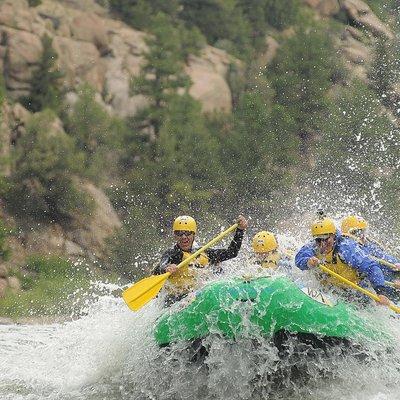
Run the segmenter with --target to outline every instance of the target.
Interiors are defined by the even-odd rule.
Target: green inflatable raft
[[[375,326],[373,321],[361,315],[353,306],[346,303],[333,304],[320,293],[299,287],[286,277],[260,277],[251,279],[237,278],[215,282],[206,286],[191,299],[175,304],[160,317],[156,324],[154,334],[158,345],[165,346],[175,342],[200,340],[211,334],[216,334],[231,340],[242,337],[259,337],[272,338],[281,332],[306,337],[311,336],[321,341],[336,343],[342,341],[364,345],[366,341],[387,341],[389,336]]]

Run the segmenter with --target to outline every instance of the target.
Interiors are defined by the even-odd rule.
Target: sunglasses
[[[328,241],[329,240],[329,236],[328,238],[315,238],[315,242],[318,244],[324,243]]]
[[[188,231],[175,231],[174,234],[179,237],[185,236],[188,237],[194,234],[194,232]]]
[[[365,230],[363,229],[352,229],[351,231],[350,229],[350,234],[352,234],[356,236],[360,236],[364,234],[365,234]]]

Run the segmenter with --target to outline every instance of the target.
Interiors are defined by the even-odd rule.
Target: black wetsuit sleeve
[[[157,275],[162,274],[166,272],[166,267],[170,264],[179,264],[182,260],[183,256],[183,252],[182,251],[179,247],[175,246],[174,247],[165,251],[161,257],[160,263],[157,265],[153,271],[153,273]]]
[[[239,250],[240,250],[244,234],[244,230],[237,229],[235,233],[234,237],[227,249],[209,249],[205,251],[209,259],[209,264],[217,264],[220,262],[234,258],[238,255]]]

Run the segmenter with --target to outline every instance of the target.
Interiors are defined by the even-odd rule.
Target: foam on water
[[[306,351],[300,352],[292,359],[280,361],[276,348],[263,338],[253,333],[252,340],[244,338],[234,342],[211,336],[205,339],[204,343],[208,348],[208,355],[201,360],[193,359],[193,352],[184,344],[178,344],[166,349],[159,349],[151,335],[156,319],[162,314],[161,299],[154,300],[137,313],[131,312],[120,298],[112,295],[116,287],[109,287],[109,292],[99,296],[87,306],[82,316],[74,321],[45,325],[0,325],[0,344],[1,348],[0,369],[0,399],[20,400],[59,399],[65,400],[138,399],[304,399],[398,400],[400,396],[398,388],[400,381],[400,334],[399,321],[389,310],[378,306],[371,312],[379,325],[389,331],[396,341],[389,352],[379,342],[370,346],[367,357],[348,356],[344,357],[334,351],[328,358],[319,353],[309,362]],[[256,269],[243,257],[226,264],[226,275],[258,274]],[[294,365],[308,374],[298,378],[286,374],[285,370]],[[297,270],[293,277],[296,281],[303,274]],[[216,279],[210,276],[204,280]]]

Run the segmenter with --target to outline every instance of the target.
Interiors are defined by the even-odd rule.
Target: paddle
[[[171,274],[169,271],[161,275],[155,275],[145,278],[134,284],[123,292],[122,296],[128,306],[131,310],[136,311],[140,309],[157,295]],[[181,268],[190,262],[207,249],[224,238],[226,236],[237,228],[238,224],[236,223],[217,236],[209,242],[180,263],[176,267]]]
[[[370,255],[368,257],[373,260],[378,262],[379,263],[388,267],[392,270],[396,272],[400,272],[397,266],[394,264],[383,259]]]
[[[395,289],[399,290],[399,289],[395,284],[395,283],[389,281],[385,281],[385,286],[389,286]]]
[[[381,264],[386,266],[392,270],[396,272],[400,272],[396,265],[385,260],[374,256],[372,255],[368,255],[369,258]],[[357,243],[362,244],[362,243],[358,237],[349,233],[349,234],[345,235],[356,241]],[[367,236],[367,240],[371,241],[371,242],[376,244],[381,248],[383,248],[383,245],[376,241],[368,237]]]
[[[362,293],[368,296],[374,300],[380,303],[380,298],[375,294],[369,291],[350,281],[338,274],[328,268],[322,264],[317,265],[325,272],[336,278]],[[388,305],[388,307],[397,313],[400,314],[400,307],[398,307],[392,304]]]

